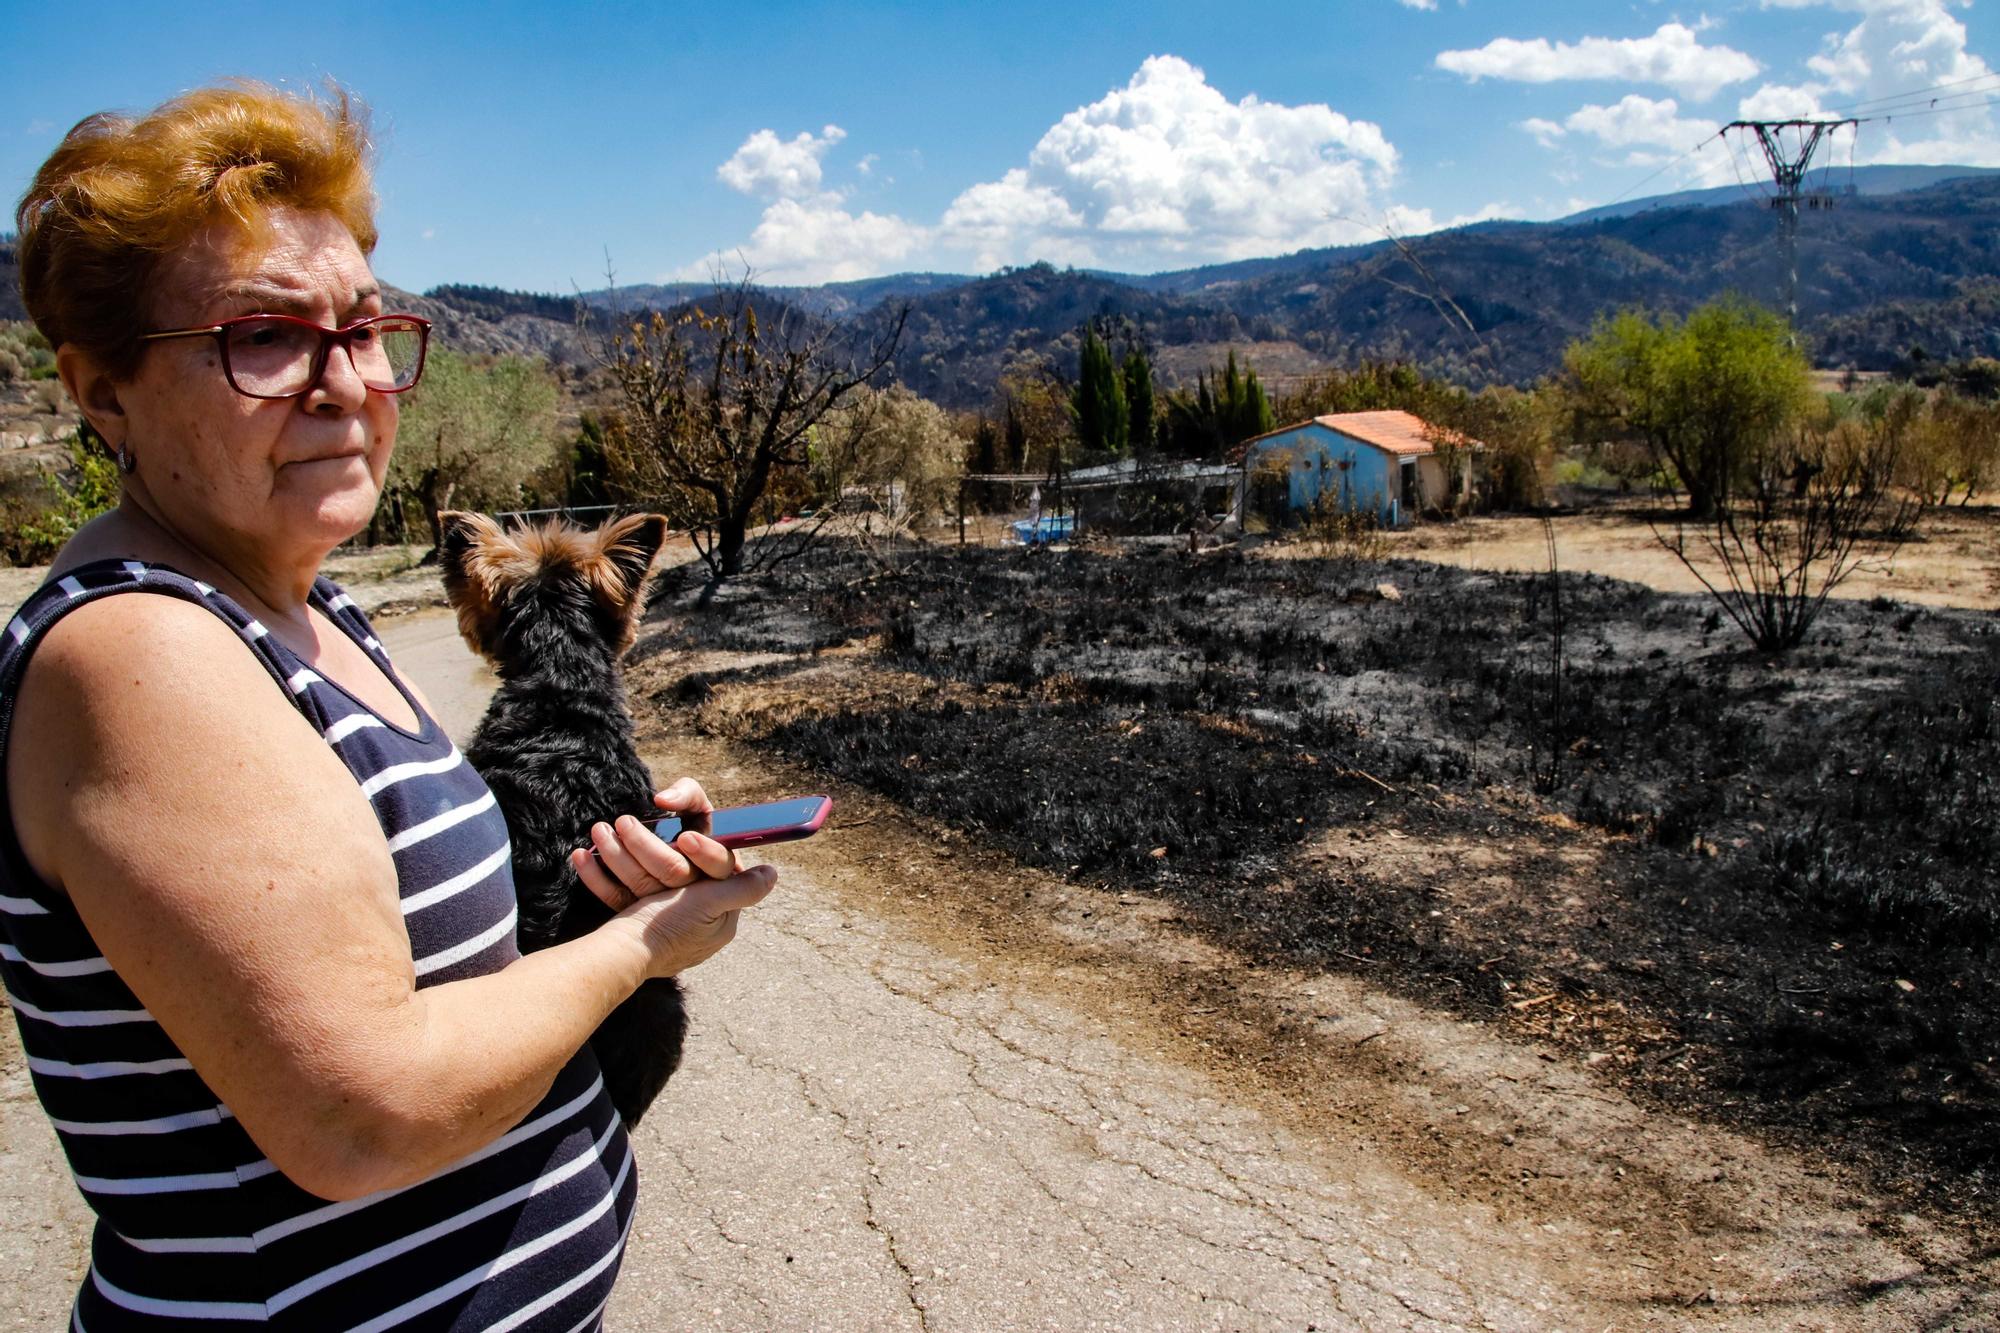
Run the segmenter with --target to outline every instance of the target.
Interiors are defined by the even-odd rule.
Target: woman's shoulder
[[[180,718],[197,725],[212,711],[289,711],[289,704],[261,678],[269,674],[253,654],[244,652],[246,630],[185,595],[96,596],[69,610],[40,634],[30,659],[8,674],[13,707],[31,709],[45,702],[70,721],[69,732],[128,709],[131,695],[141,691],[170,700],[170,706],[156,721]]]

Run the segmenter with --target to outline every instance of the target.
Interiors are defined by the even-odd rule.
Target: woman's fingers
[[[715,905],[723,909],[733,931],[736,914],[741,910],[755,905],[768,895],[777,882],[777,868],[768,864],[760,864],[746,869],[726,879],[715,881],[702,887],[710,894]]]
[[[654,794],[654,805],[679,816],[684,830],[672,844],[662,840],[646,825],[632,816],[621,816],[614,826],[600,822],[591,828],[590,847],[571,853],[570,863],[584,886],[616,912],[637,900],[665,889],[679,889],[701,879],[721,882],[737,875],[742,868],[732,852],[706,835],[706,816],[714,807],[699,782],[684,776]]]
[[[661,886],[645,870],[626,847],[618,831],[611,825],[600,821],[592,826],[590,837],[598,861],[627,891],[636,896],[643,896]]]
[[[586,849],[579,848],[572,851],[568,862],[582,883],[614,912],[621,911],[636,901],[636,895],[614,879],[598,860]]]
[[[629,815],[620,817],[615,826],[616,840],[622,850],[638,867],[643,874],[663,887],[680,887],[699,877],[699,873],[679,850],[656,835],[653,830],[637,819]]]
[[[623,909],[638,898],[667,889],[681,888],[709,873],[694,866],[683,854],[654,834],[647,826],[631,816],[621,816],[615,826],[600,822],[591,828],[591,849],[579,849],[571,854],[570,864],[586,887],[615,911]]]
[[[690,830],[680,833],[673,845],[700,874],[712,880],[722,880],[738,874],[741,867],[733,851],[701,832]]]
[[[707,817],[715,808],[699,782],[690,777],[683,777],[653,795],[654,803],[660,808],[680,816],[683,827],[706,833],[709,827]]]

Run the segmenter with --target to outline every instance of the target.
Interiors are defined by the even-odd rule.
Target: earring
[[[115,455],[117,463],[122,473],[129,475],[136,470],[136,458],[125,443],[121,443],[117,449]]]

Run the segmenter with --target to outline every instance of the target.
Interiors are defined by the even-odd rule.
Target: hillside
[[[1527,382],[1556,368],[1564,347],[1602,314],[1632,304],[1680,312],[1731,291],[1776,304],[1782,276],[1769,209],[1744,204],[1656,209],[1579,224],[1518,224],[1441,233],[1411,241],[1407,255],[1386,244],[1189,271],[1164,290],[1138,288],[1113,276],[1030,266],[915,299],[900,371],[911,386],[950,405],[972,406],[1008,360],[1037,355],[1072,364],[1075,326],[1094,314],[1133,321],[1162,352],[1201,344],[1259,343],[1290,364],[1349,364],[1368,359],[1407,360],[1464,382]],[[1848,199],[1837,209],[1809,213],[1800,233],[1800,322],[1822,365],[1878,368],[1901,362],[1914,340],[1935,358],[2000,354],[2000,324],[1988,286],[2000,267],[2000,176],[1956,180],[1901,194]]]
[[[1025,266],[982,277],[917,272],[815,287],[771,288],[771,296],[814,316],[839,319],[906,302],[911,312],[897,370],[909,386],[951,407],[981,406],[1009,364],[1048,359],[1064,370],[1074,365],[1076,326],[1095,316],[1129,324],[1151,342],[1170,382],[1231,346],[1258,346],[1258,360],[1288,378],[1314,366],[1396,358],[1467,383],[1528,382],[1555,369],[1564,347],[1603,313],[1633,304],[1678,312],[1730,291],[1776,305],[1782,278],[1771,211],[1738,194],[1699,192],[1638,201],[1559,222],[1487,224],[1412,239],[1401,249],[1386,241],[1144,276]],[[2000,173],[1941,167],[1861,169],[1854,193],[1802,219],[1799,256],[1801,325],[1820,365],[1872,369],[1903,364],[1914,346],[1935,359],[2000,353]],[[443,343],[481,352],[521,352],[575,365],[588,359],[572,316],[579,298],[594,312],[670,307],[701,296],[706,285],[634,286],[561,298],[457,284],[395,299],[438,322]],[[11,245],[0,241],[0,318],[18,307]],[[1910,181],[1923,187],[1873,194]]]
[[[1926,188],[1950,180],[2000,174],[2000,168],[1960,166],[1899,165],[1878,165],[1850,168],[1832,167],[1812,170],[1805,188],[1841,199],[1854,195],[1867,196],[1893,194]],[[1731,206],[1743,202],[1746,193],[1741,185],[1728,185],[1619,202],[1581,211],[1557,221],[1574,224],[1629,216],[1662,208]]]

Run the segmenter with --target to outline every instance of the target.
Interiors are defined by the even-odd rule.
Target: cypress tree
[[[1238,422],[1239,433],[1235,442],[1268,432],[1275,428],[1274,411],[1253,369],[1246,374]]]
[[[1007,406],[1004,428],[1004,455],[1007,468],[1010,472],[1019,473],[1024,468],[1027,450],[1025,425],[1016,405],[1010,401]]]
[[[975,474],[990,474],[998,471],[1000,442],[991,420],[982,415],[973,434],[969,470]]]
[[[1080,353],[1079,378],[1072,396],[1072,407],[1079,443],[1085,451],[1123,453],[1127,445],[1129,428],[1123,384],[1113,364],[1109,347],[1092,328],[1085,327]]]
[[[1142,349],[1135,347],[1128,351],[1121,367],[1129,422],[1129,440],[1131,451],[1143,457],[1153,453],[1156,442],[1156,415],[1154,383],[1149,361]]]

